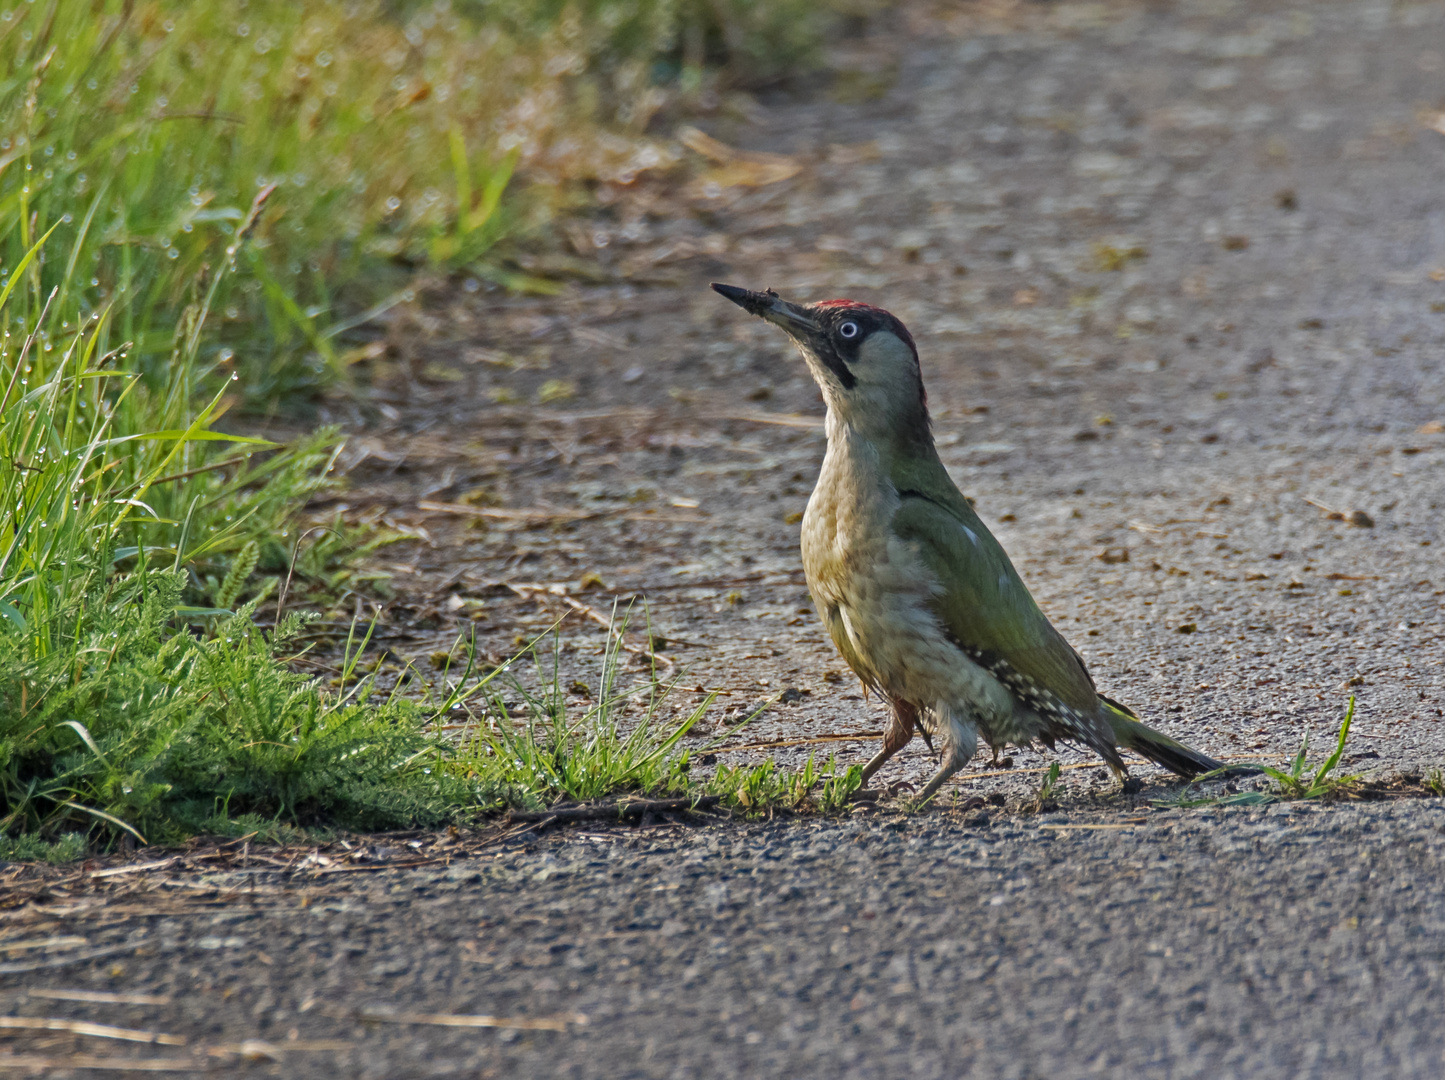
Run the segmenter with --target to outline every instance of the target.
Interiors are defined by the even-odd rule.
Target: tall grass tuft
[[[196,606],[198,569],[218,552],[233,548],[239,555],[214,590],[217,599],[235,603],[259,560],[299,498],[320,482],[334,436],[323,433],[290,449],[213,429],[227,391],[196,400],[195,388],[203,379],[199,342],[210,306],[265,203],[264,191],[236,224],[222,263],[180,315],[164,380],[157,385],[118,365],[125,348],[103,349],[110,311],[71,324],[55,313],[64,278],[27,314],[10,317],[49,235],[36,239],[0,292],[0,512],[0,833],[52,835],[87,823],[109,833],[177,835],[241,814],[293,822],[327,818],[364,825],[437,820],[474,801],[467,786],[415,764],[432,745],[422,706],[393,699],[369,706],[368,689],[330,696],[280,662],[297,622],[287,622],[267,641],[251,623],[252,604],[236,612]],[[203,640],[185,627],[198,618],[222,620],[215,635]]]
[[[0,493],[0,615],[38,635],[52,631],[56,598],[71,596],[86,568],[103,549],[121,566],[164,558],[190,574],[189,599],[202,604],[212,600],[218,582],[206,580],[205,571],[223,556],[256,545],[257,555],[284,564],[288,517],[305,497],[324,484],[327,464],[340,443],[335,433],[324,429],[287,447],[214,429],[229,404],[227,383],[197,399],[212,373],[202,361],[200,341],[211,304],[265,201],[259,197],[234,229],[224,260],[182,311],[163,374],[152,381],[127,368],[128,343],[109,347],[113,310],[98,310],[79,322],[61,318],[56,302],[74,278],[61,278],[43,298],[30,295],[30,270],[54,239],[55,226],[20,258],[0,293]]]

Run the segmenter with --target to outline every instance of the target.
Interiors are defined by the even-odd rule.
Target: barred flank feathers
[[[1049,690],[1015,669],[1008,661],[990,652],[965,645],[957,639],[950,636],[950,640],[962,651],[996,678],[1021,703],[1040,717],[1046,726],[1034,736],[1051,748],[1056,740],[1065,740],[1083,744],[1098,753],[1116,774],[1123,775],[1126,767],[1116,748],[1114,729],[1118,726],[1110,715],[1108,724],[1102,723],[1098,712],[1086,716],[1060,700]],[[1111,711],[1128,712],[1122,707],[1105,699]]]

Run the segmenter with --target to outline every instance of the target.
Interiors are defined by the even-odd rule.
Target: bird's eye
[[[852,321],[844,321],[839,327],[838,331],[840,336],[845,339],[853,339],[857,337],[859,333],[859,329],[858,324]]]

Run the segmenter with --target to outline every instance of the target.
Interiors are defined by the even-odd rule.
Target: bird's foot
[[[873,787],[860,788],[851,795],[849,801],[855,803],[873,805],[885,799],[891,799],[902,794],[911,793],[915,790],[914,785],[906,781],[897,781],[890,784]]]
[[[929,809],[938,801],[937,792],[929,793],[925,793],[911,794],[907,797],[899,800],[896,805],[902,813],[910,815],[924,812]]]

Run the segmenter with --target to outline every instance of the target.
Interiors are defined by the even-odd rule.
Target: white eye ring
[[[859,327],[854,321],[845,321],[839,327],[838,331],[840,336],[846,339],[852,339],[858,336],[859,332]]]

